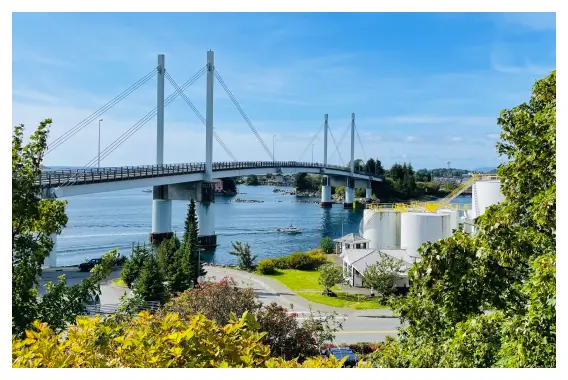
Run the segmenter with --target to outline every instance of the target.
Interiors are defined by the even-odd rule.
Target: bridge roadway
[[[44,171],[39,182],[35,182],[45,193],[62,197],[128,189],[191,182],[202,181],[205,170],[205,163],[184,163],[182,164],[174,164],[80,169]],[[213,163],[213,179],[243,176],[255,174],[259,175],[266,174],[268,170],[286,174],[295,174],[301,172],[334,176],[351,177],[350,169],[344,167],[332,165],[325,166],[320,163],[285,161],[250,161],[246,162],[219,162]],[[368,173],[356,171],[353,177],[358,180],[375,181],[383,181],[382,177],[378,177]]]

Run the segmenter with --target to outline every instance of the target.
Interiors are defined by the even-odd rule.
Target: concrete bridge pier
[[[354,198],[355,192],[355,182],[353,178],[347,178],[346,181],[345,191],[344,208],[351,208],[353,207],[353,203],[355,200],[355,196]]]
[[[327,176],[322,176],[321,200],[320,206],[323,208],[331,208],[333,203],[332,200],[331,193],[330,178]]]
[[[172,200],[177,200],[187,202],[193,199],[196,201],[196,211],[198,222],[198,243],[200,247],[207,248],[215,247],[217,244],[217,238],[215,232],[214,204],[215,200],[215,184],[218,180],[209,181],[189,182],[160,186],[165,189],[165,194],[163,194],[170,204]],[[171,210],[170,208],[167,220],[169,221],[170,232],[171,230]]]
[[[196,207],[198,219],[199,232],[198,235],[198,243],[201,248],[214,248],[217,244],[217,237],[215,233],[215,219],[213,207],[215,199],[215,182],[201,182],[201,196],[198,201]]]
[[[168,199],[167,186],[154,186],[153,190],[152,213],[152,228],[149,239],[151,244],[159,244],[164,240],[173,237],[172,226],[172,201]]]

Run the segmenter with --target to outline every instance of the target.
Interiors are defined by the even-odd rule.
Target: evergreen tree
[[[146,245],[141,246],[139,243],[133,249],[130,257],[125,263],[122,270],[120,275],[122,280],[128,287],[132,289],[134,283],[139,276],[143,266],[146,259],[151,253],[149,249]]]
[[[374,159],[373,158],[369,158],[371,159],[368,159],[365,165],[365,172],[374,174],[376,171],[376,163]]]
[[[143,299],[147,301],[158,301],[163,302],[167,300],[167,295],[166,288],[164,284],[165,279],[162,271],[158,263],[157,256],[153,253],[146,257],[140,275],[135,284],[135,293]]]
[[[252,255],[249,244],[247,243],[243,244],[239,241],[233,243],[232,241],[233,251],[229,251],[229,254],[233,255],[238,257],[238,267],[243,270],[251,270],[254,266],[254,261],[257,257],[257,255]]]
[[[189,278],[188,273],[185,272],[180,255],[180,251],[181,243],[178,238],[175,236],[170,239],[164,240],[157,249],[157,258],[159,265],[162,270],[169,285],[169,289],[172,294],[182,292],[189,288]]]
[[[381,161],[377,158],[375,161],[375,175],[379,175],[377,176],[383,175],[385,174],[385,170],[382,165]]]
[[[184,229],[184,233],[182,245],[179,251],[179,260],[184,273],[187,275],[189,287],[197,285],[199,277],[203,276],[207,273],[204,268],[204,264],[200,259],[200,249],[198,243],[198,222],[196,212],[196,205],[194,200],[192,199],[189,204]]]

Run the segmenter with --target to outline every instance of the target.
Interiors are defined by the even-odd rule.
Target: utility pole
[[[207,182],[212,180],[213,147],[213,96],[214,74],[214,52],[210,49],[207,53],[207,77],[206,81],[207,85],[206,90],[206,153],[205,174],[204,178]]]
[[[165,66],[165,56],[162,54],[158,54],[158,64],[157,87],[157,150],[156,165],[163,165],[164,155],[164,88]]]
[[[351,130],[351,175],[354,176],[355,166],[354,152],[355,148],[355,143],[354,145],[355,137],[355,113],[352,113]]]
[[[325,114],[324,117],[324,167],[326,170],[327,166],[327,145],[328,125],[328,114]]]
[[[312,165],[314,162],[314,158],[313,157],[314,153],[313,149],[315,144],[312,144]]]
[[[100,145],[101,127],[101,122],[104,120],[102,119],[99,120],[98,137],[98,169],[100,169]]]
[[[273,165],[275,161],[275,149],[274,140],[276,136],[277,135],[273,135],[273,152],[272,150],[273,158]]]

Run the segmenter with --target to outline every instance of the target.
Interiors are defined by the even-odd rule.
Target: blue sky
[[[13,15],[13,125],[24,123],[31,129],[47,116],[54,120],[51,136],[54,140],[106,103],[156,66],[158,53],[166,54],[166,69],[180,85],[206,64],[206,50],[214,49],[216,67],[270,149],[274,135],[276,159],[312,161],[310,140],[323,123],[323,114],[328,113],[331,130],[338,143],[348,126],[351,113],[356,112],[356,124],[364,149],[356,140],[356,157],[379,157],[387,167],[396,162],[411,162],[415,168],[445,167],[450,160],[453,167],[470,168],[496,165],[501,161],[494,151],[499,132],[496,120],[501,110],[528,100],[533,82],[556,67],[556,23],[554,14],[440,13],[322,13],[218,14],[174,13],[70,13],[36,14],[30,13]],[[166,108],[166,163],[204,161],[205,128],[180,97]],[[217,82],[215,86],[215,129],[238,160],[265,160],[269,157]],[[155,78],[103,116],[101,144],[103,149],[155,107],[156,82]],[[105,166],[155,164],[155,118],[101,163]],[[97,155],[97,122],[92,123],[46,157],[46,165],[84,165]],[[205,76],[185,93],[205,115]],[[339,147],[343,161],[329,148],[331,163],[340,164],[349,161],[349,133]],[[323,137],[320,132],[313,149],[315,162],[323,160]],[[231,160],[215,141],[214,160]],[[166,96],[174,91],[166,81]]]

